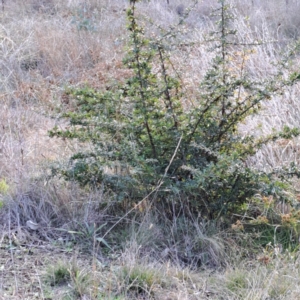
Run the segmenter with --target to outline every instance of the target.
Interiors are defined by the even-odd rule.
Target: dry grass
[[[167,262],[163,263],[151,261],[150,257],[144,256],[140,259],[140,246],[132,245],[112,261],[101,261],[83,255],[72,249],[55,247],[48,245],[33,245],[25,247],[10,246],[2,241],[1,246],[1,299],[140,299],[184,299],[188,300],[201,299],[298,299],[300,295],[299,284],[299,259],[298,254],[269,252],[263,253],[253,260],[233,265],[222,272],[217,272],[208,269],[198,272]]]
[[[57,161],[63,163],[81,144],[49,138],[46,132],[58,124],[57,115],[71,105],[64,91],[65,87],[89,85],[96,88],[104,88],[109,82],[121,80],[129,74],[122,67],[122,59],[126,43],[125,0],[71,0],[65,1],[14,0],[2,2],[0,16],[0,120],[0,179],[5,179],[9,188],[6,192],[0,191],[2,233],[0,237],[0,299],[140,299],[299,299],[299,253],[278,253],[272,248],[245,260],[238,252],[248,253],[233,241],[227,233],[219,233],[217,224],[206,224],[199,220],[189,223],[184,219],[172,223],[159,224],[155,216],[135,212],[135,219],[125,219],[105,240],[114,251],[109,252],[104,243],[98,240],[119,219],[115,211],[107,205],[111,195],[80,189],[74,185],[48,179],[49,166]],[[289,42],[299,37],[299,20],[300,4],[299,0],[279,1],[253,1],[231,0],[236,6],[234,13],[241,43],[262,39],[266,44],[256,48],[247,61],[246,68],[257,81],[276,71],[277,66],[272,63]],[[178,49],[172,58],[186,89],[185,107],[192,105],[193,87],[197,85],[208,66],[212,55],[204,39],[214,25],[214,21],[209,15],[210,8],[217,1],[202,1],[195,8],[187,20],[185,39],[196,43],[193,47]],[[239,129],[244,132],[271,133],[273,128],[280,129],[284,124],[299,127],[299,86],[295,86],[279,98],[275,98],[264,104],[261,114],[250,119]],[[261,170],[299,161],[299,139],[291,141],[281,140],[263,149],[250,161]],[[169,0],[170,4],[161,0],[140,2],[139,11],[153,20],[156,25],[167,27],[179,21],[183,13],[194,1]],[[71,277],[66,284],[50,286],[45,280],[50,265],[59,268],[59,262],[64,262]],[[234,53],[233,68],[238,67],[244,54]],[[36,232],[25,224],[29,219],[40,226]],[[93,255],[87,258],[81,252],[89,247]],[[202,264],[203,270],[199,271],[196,264]],[[299,58],[293,66],[299,68]],[[76,241],[86,246],[76,245]]]

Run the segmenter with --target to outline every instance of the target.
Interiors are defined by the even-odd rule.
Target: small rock
[[[26,222],[26,226],[31,229],[33,230],[37,230],[39,227],[39,225],[31,220],[29,220]]]

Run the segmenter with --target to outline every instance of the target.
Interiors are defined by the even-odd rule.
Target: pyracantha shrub
[[[268,173],[251,168],[247,163],[247,158],[253,155],[264,145],[281,137],[290,138],[299,134],[298,130],[285,127],[282,131],[258,138],[250,134],[242,137],[237,127],[249,116],[258,112],[262,102],[271,98],[299,80],[299,74],[292,74],[289,79],[283,79],[282,71],[265,80],[257,82],[246,71],[245,64],[240,65],[238,72],[232,70],[232,56],[238,51],[244,56],[251,55],[250,46],[240,45],[237,40],[236,30],[232,28],[232,16],[225,1],[219,0],[219,8],[213,12],[219,19],[215,30],[207,40],[214,57],[200,85],[196,87],[188,108],[183,106],[184,87],[172,63],[172,52],[176,45],[177,37],[182,22],[176,27],[163,31],[155,36],[147,34],[144,28],[140,26],[136,14],[136,1],[132,1],[127,12],[129,43],[123,66],[131,71],[132,76],[122,82],[113,83],[106,91],[97,91],[90,88],[70,89],[69,93],[76,100],[76,108],[64,114],[63,118],[69,119],[69,128],[62,130],[55,128],[49,133],[54,136],[78,140],[91,145],[91,151],[83,151],[72,156],[69,165],[56,170],[68,180],[75,180],[84,185],[101,186],[114,192],[119,201],[126,199],[135,203],[147,196],[152,202],[166,210],[171,201],[177,212],[184,202],[184,207],[195,213],[203,213],[212,218],[235,211],[245,202],[259,192],[263,195],[273,194],[277,197],[285,197],[284,188],[279,183],[288,179],[289,169],[280,178],[272,171]]]

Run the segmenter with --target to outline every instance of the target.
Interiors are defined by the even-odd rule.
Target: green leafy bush
[[[249,46],[240,45],[236,39],[236,30],[232,29],[230,11],[224,0],[219,0],[219,8],[213,12],[219,17],[218,27],[207,41],[211,46],[211,50],[214,54],[211,65],[194,95],[189,108],[184,107],[182,99],[184,98],[183,83],[177,75],[171,60],[172,50],[176,44],[177,29],[164,30],[156,36],[148,37],[144,29],[139,25],[136,15],[136,1],[132,1],[127,13],[130,42],[123,64],[131,71],[132,76],[123,82],[113,84],[105,91],[96,91],[87,87],[80,89],[72,89],[68,91],[76,101],[76,109],[62,115],[70,121],[70,126],[66,130],[53,129],[50,135],[92,143],[92,151],[83,151],[72,156],[68,167],[55,170],[68,180],[75,180],[83,185],[102,186],[113,191],[120,201],[126,199],[134,204],[147,197],[166,210],[170,202],[175,203],[175,210],[188,208],[194,213],[202,213],[213,218],[235,211],[255,194],[259,192],[263,195],[274,194],[277,198],[284,197],[284,186],[276,183],[287,180],[286,174],[278,179],[274,171],[268,173],[255,170],[247,164],[247,158],[255,153],[264,145],[281,137],[290,138],[299,134],[298,130],[285,127],[282,132],[275,132],[271,135],[257,138],[253,135],[241,136],[237,126],[249,116],[259,111],[261,102],[271,98],[299,80],[299,74],[292,74],[289,79],[284,79],[281,71],[266,80],[257,82],[247,73],[244,62],[239,67],[238,72],[232,70],[232,58],[235,52],[240,51],[243,62],[250,53]]]

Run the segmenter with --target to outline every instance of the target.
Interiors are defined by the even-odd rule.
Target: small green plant
[[[286,86],[290,86],[300,79],[300,75],[296,72],[287,79],[283,77],[283,69],[266,80],[258,82],[252,79],[246,68],[247,56],[251,54],[250,45],[240,45],[236,38],[236,30],[232,28],[230,11],[224,0],[219,0],[219,7],[213,13],[220,18],[216,28],[207,43],[214,54],[211,65],[197,90],[189,95],[183,94],[184,86],[172,63],[172,52],[169,45],[176,46],[178,32],[172,27],[169,31],[163,30],[160,35],[148,37],[144,28],[139,25],[136,13],[136,0],[132,0],[127,13],[130,41],[124,64],[131,72],[132,76],[123,82],[112,84],[107,91],[96,91],[87,87],[68,91],[77,100],[77,109],[62,115],[70,121],[70,126],[66,130],[53,129],[49,135],[72,139],[92,144],[92,150],[79,152],[71,157],[69,167],[53,169],[54,174],[60,173],[65,179],[78,181],[81,185],[102,186],[116,194],[116,200],[137,203],[146,196],[161,210],[168,211],[173,207],[173,213],[184,210],[197,214],[201,213],[209,218],[215,218],[235,212],[246,202],[259,192],[263,195],[273,195],[279,199],[286,199],[285,189],[289,188],[288,177],[300,175],[297,169],[265,172],[253,169],[247,163],[247,159],[256,153],[261,147],[282,137],[291,138],[299,134],[299,130],[286,127],[280,132],[275,132],[269,136],[257,137],[253,135],[242,136],[238,129],[240,123],[245,121],[247,117],[259,112],[261,103],[282,92]],[[237,68],[232,68],[232,59],[238,51],[242,61]],[[189,109],[183,104],[189,97]]]
[[[71,283],[73,293],[75,297],[79,297],[81,298],[88,293],[88,291],[91,286],[91,278],[89,273],[85,268],[78,266],[78,264],[74,261],[73,261],[69,270]]]
[[[5,179],[1,179],[0,182],[0,194],[4,195],[7,194],[8,190],[9,190],[9,186],[6,181]]]
[[[60,262],[48,268],[47,273],[45,277],[45,283],[53,287],[56,286],[68,285],[68,287],[71,287],[71,290],[66,290],[66,295],[67,299],[72,293],[72,297],[83,297],[87,291],[90,287],[91,279],[90,275],[85,268],[81,267],[76,263],[78,262],[74,259],[69,263]]]
[[[83,223],[79,223],[75,224],[76,228],[76,230],[68,230],[67,232],[71,234],[74,238],[76,240],[80,240],[80,239],[84,242],[82,243],[87,243],[88,247],[96,243],[98,243],[105,246],[106,247],[111,250],[111,248],[105,239],[101,237],[101,231],[103,231],[103,229],[107,224],[105,223],[97,227],[95,223],[93,224],[89,224],[86,222]]]
[[[78,9],[76,14],[74,15],[72,20],[72,24],[75,24],[78,31],[84,31],[95,32],[96,30],[96,21],[91,13],[88,12],[88,9],[86,4],[84,4],[82,8]]]
[[[5,179],[1,179],[0,181],[0,210],[4,205],[4,202],[3,197],[1,197],[2,196],[4,196],[8,193],[9,189],[10,188]]]
[[[125,287],[128,292],[133,292],[137,294],[144,294],[148,295],[152,294],[152,290],[154,286],[160,286],[164,287],[166,284],[160,275],[156,270],[150,268],[146,268],[141,265],[137,265],[132,267],[128,266],[124,266],[122,270],[121,276],[125,283]]]
[[[59,263],[50,267],[49,268],[46,275],[45,282],[51,286],[63,285],[68,283],[69,282],[71,278],[69,270],[65,263],[61,262],[59,262]]]
[[[226,284],[227,287],[230,291],[235,293],[240,292],[240,290],[246,289],[248,285],[246,275],[245,273],[238,271],[236,271],[229,276],[228,281]]]

